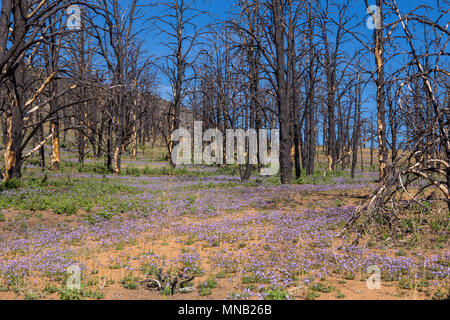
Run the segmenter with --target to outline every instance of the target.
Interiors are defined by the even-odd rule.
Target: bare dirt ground
[[[442,249],[423,246],[405,247],[394,244],[370,246],[371,240],[367,237],[356,247],[347,239],[334,237],[343,225],[345,214],[370,192],[370,187],[342,188],[336,186],[323,191],[270,188],[262,190],[243,189],[233,201],[241,202],[236,208],[219,210],[214,214],[195,213],[176,215],[172,212],[163,217],[158,215],[143,217],[134,212],[123,213],[106,226],[86,226],[86,218],[89,214],[81,210],[74,216],[57,215],[50,211],[4,210],[5,219],[0,224],[3,243],[9,236],[14,243],[21,239],[32,239],[25,249],[18,249],[2,255],[3,271],[7,261],[33,256],[38,250],[51,251],[53,245],[69,251],[70,259],[83,266],[83,285],[85,293],[71,295],[63,289],[68,275],[52,274],[45,270],[39,274],[31,270],[19,281],[3,273],[4,279],[0,299],[119,299],[123,300],[190,299],[413,299],[429,299],[449,288],[448,277],[448,241]],[[141,281],[156,278],[155,269],[194,274],[192,293],[169,295],[147,288]],[[368,259],[375,254],[381,269],[388,273],[379,290],[369,290],[366,281],[368,275],[364,270]],[[445,274],[412,276],[425,256],[436,263],[438,256],[442,258],[430,269]],[[265,204],[257,207],[243,202],[257,192]],[[185,200],[186,193],[172,195],[172,201]],[[194,195],[197,201],[203,201],[200,192],[187,193],[188,197]],[[186,203],[184,209],[198,208],[202,204]],[[216,188],[210,192],[227,193],[230,189]],[[99,228],[99,236],[89,232],[86,228]],[[40,239],[53,236],[45,232],[57,234],[52,241]],[[83,229],[80,236],[66,235]],[[170,192],[159,194],[163,198],[170,198]],[[124,223],[128,226],[126,232],[121,232]],[[201,290],[207,279],[211,283]],[[108,243],[102,243],[104,239],[115,240]],[[175,205],[166,203],[168,209]],[[44,259],[41,263],[53,263]]]

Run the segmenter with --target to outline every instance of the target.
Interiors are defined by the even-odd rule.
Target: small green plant
[[[242,284],[250,284],[265,283],[269,283],[269,280],[268,280],[256,275],[247,275],[242,277]]]
[[[130,274],[123,279],[122,279],[120,283],[121,283],[123,287],[130,290],[134,290],[138,289],[139,285],[139,279],[131,274]]]
[[[312,290],[324,293],[328,293],[333,291],[334,289],[335,288],[331,286],[323,283],[317,283],[312,286]]]
[[[345,204],[345,202],[340,199],[339,199],[335,201],[336,206],[339,207],[343,207]]]
[[[119,241],[115,246],[115,248],[118,252],[119,251],[123,250],[125,246],[125,242],[124,241]]]
[[[73,289],[73,290],[66,289],[59,292],[59,296],[61,300],[83,300],[82,290]]]
[[[308,300],[314,300],[319,297],[320,297],[320,294],[313,290],[309,290],[307,294],[306,295],[305,299]]]
[[[18,293],[22,292],[25,287],[25,283],[24,276],[16,275],[12,276],[11,274],[8,278],[7,284],[9,289],[11,289],[13,292]]]
[[[172,288],[168,286],[166,287],[165,288],[161,290],[161,294],[165,296],[169,296],[173,295],[172,290]]]
[[[355,278],[355,274],[352,272],[347,272],[344,277],[346,280],[354,280]]]
[[[185,243],[185,244],[189,246],[190,245],[194,244],[197,241],[196,236],[192,235],[191,234]]]
[[[37,300],[39,299],[39,295],[35,292],[31,290],[25,293],[25,300]]]
[[[435,300],[448,300],[450,297],[450,289],[447,290],[447,292],[443,292],[442,289],[438,289],[432,296],[432,299]]]
[[[5,182],[0,182],[0,192],[1,192],[5,190],[11,190],[20,188],[22,185],[22,181],[21,183],[20,179],[14,178]]]
[[[405,278],[407,277],[403,277],[399,279],[398,283],[398,287],[402,289],[409,290],[415,289],[416,287],[415,283],[409,279]]]
[[[218,284],[215,278],[210,278],[205,281],[206,282],[201,283],[198,287],[199,294],[200,296],[204,296],[211,295],[211,289],[213,288],[217,288]]]
[[[266,291],[265,290],[266,295],[264,299],[267,300],[287,300],[289,296],[289,295],[287,292],[287,291],[277,288],[272,288]]]
[[[181,260],[183,267],[183,272],[188,273],[198,277],[202,276],[204,274],[204,270],[202,269],[200,259],[200,255],[196,253],[192,253],[192,254],[185,251],[186,252],[182,252],[182,256]]]
[[[54,211],[55,214],[60,215],[64,214],[67,215],[72,215],[78,212],[78,207],[76,203],[70,199],[64,198],[66,199],[60,199],[62,200],[56,202],[53,207]]]
[[[192,194],[189,194],[187,198],[188,203],[192,206],[195,205],[196,201],[196,196]]]
[[[213,288],[217,288],[218,284],[216,280],[217,279],[211,278],[210,278],[207,280],[198,287],[200,287],[211,288],[209,289]]]
[[[211,289],[206,287],[199,287],[199,295],[202,296],[207,296],[212,294]]]
[[[97,215],[99,217],[102,219],[107,220],[111,220],[113,216],[113,214],[112,213],[105,210],[101,210],[103,211],[98,212]]]
[[[50,284],[46,284],[43,290],[45,293],[52,294],[58,292],[59,290],[57,286],[53,284],[54,285]]]
[[[251,285],[247,285],[246,288],[251,291],[256,291],[258,290],[258,286],[254,284],[249,284]]]
[[[98,300],[104,298],[105,294],[101,292],[92,290],[91,289],[87,290],[79,289],[64,289],[59,292],[59,296],[61,300],[84,300],[85,298],[96,299]]]
[[[141,271],[146,275],[157,275],[159,271],[159,268],[156,266],[152,264],[147,264],[149,263],[145,264],[141,267]]]
[[[124,175],[126,175],[138,177],[142,175],[142,171],[137,168],[125,168],[124,173]]]
[[[97,291],[89,289],[90,290],[84,291],[83,290],[83,295],[85,298],[89,298],[99,300],[104,298],[105,296],[105,294],[99,291]]]

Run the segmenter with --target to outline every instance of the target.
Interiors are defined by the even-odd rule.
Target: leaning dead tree
[[[389,177],[375,191],[368,200],[359,207],[348,225],[359,225],[360,230],[364,230],[372,222],[386,224],[395,230],[402,206],[413,203],[423,207],[423,201],[440,200],[450,209],[450,159],[449,114],[449,77],[447,48],[449,36],[448,25],[442,25],[441,18],[448,14],[448,10],[438,8],[439,14],[434,21],[424,16],[420,16],[415,13],[419,8],[407,14],[402,14],[395,0],[389,3],[390,10],[397,20],[389,26],[400,32],[405,42],[409,62],[395,73],[391,82],[397,85],[394,102],[390,107],[395,108],[395,112],[407,137],[400,147],[396,160],[388,167]],[[426,36],[420,40],[414,37],[412,31],[421,28]]]

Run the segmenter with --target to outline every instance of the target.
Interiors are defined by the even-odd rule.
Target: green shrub
[[[204,287],[200,287],[199,290],[199,295],[202,296],[207,296],[212,294],[212,292],[210,288]]]
[[[139,285],[138,281],[139,281],[138,277],[134,276],[131,274],[130,274],[123,279],[122,279],[120,283],[121,283],[123,287],[130,290],[134,290],[138,289]]]
[[[211,278],[210,278],[204,282],[205,283],[200,284],[199,288],[217,288],[218,284],[216,280],[217,279]]]
[[[66,215],[72,215],[76,213],[77,213],[78,209],[79,209],[76,203],[75,203],[70,199],[60,199],[62,200],[56,202],[52,207],[54,212],[55,213],[59,215],[65,214]]]
[[[313,285],[312,290],[324,293],[328,293],[333,291],[334,289],[333,287],[322,283],[318,283]]]
[[[287,300],[289,296],[289,294],[284,290],[277,288],[272,288],[266,291],[265,301],[266,300]]]
[[[22,181],[21,183],[20,179],[14,178],[5,182],[0,182],[0,192],[6,190],[12,190],[20,188],[22,185]]]

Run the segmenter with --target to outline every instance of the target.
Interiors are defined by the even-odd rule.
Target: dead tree
[[[94,28],[101,54],[112,77],[112,84],[109,89],[114,106],[114,120],[111,124],[110,130],[114,127],[115,138],[113,156],[113,170],[115,174],[120,174],[121,170],[121,158],[125,143],[125,128],[127,116],[129,110],[126,98],[126,91],[129,83],[127,76],[130,66],[130,56],[131,52],[130,47],[136,40],[136,33],[134,27],[140,17],[137,0],[133,0],[127,8],[122,8],[118,0],[98,0],[98,5],[104,14],[105,29],[98,26]],[[105,41],[104,35],[107,41]]]
[[[378,146],[378,156],[380,168],[380,175],[379,180],[382,181],[387,178],[388,154],[386,132],[385,109],[385,38],[384,34],[385,30],[384,21],[384,11],[385,7],[384,4],[385,0],[376,0],[376,4],[379,11],[378,13],[373,10],[369,10],[375,25],[373,36],[374,40],[374,45],[373,52],[376,64],[376,78],[375,82],[377,87],[377,124]],[[369,8],[369,4],[367,0],[365,0],[366,7]]]
[[[194,1],[178,0],[171,0],[158,4],[161,6],[164,13],[160,16],[152,18],[157,28],[160,32],[168,37],[168,41],[162,44],[168,48],[169,52],[163,59],[162,63],[157,65],[159,69],[166,77],[170,84],[172,92],[172,97],[167,117],[171,132],[180,128],[181,122],[181,113],[188,88],[192,80],[192,74],[190,73],[199,55],[195,51],[200,44],[203,36],[205,35],[208,25],[199,26],[200,20],[207,13],[196,8]],[[174,146],[170,136],[168,136],[167,143],[168,152],[171,154]],[[169,156],[171,166],[175,165],[172,161],[172,157]]]
[[[349,226],[359,225],[359,231],[365,231],[370,224],[375,222],[389,225],[392,231],[392,236],[396,236],[399,216],[405,203],[405,197],[411,203],[421,206],[424,200],[435,199],[442,200],[450,211],[450,156],[448,92],[448,78],[450,74],[445,63],[441,59],[448,41],[449,31],[440,24],[440,20],[433,21],[423,15],[416,14],[417,9],[407,14],[402,14],[395,0],[389,4],[391,10],[398,18],[391,26],[396,27],[406,41],[405,54],[409,61],[395,72],[391,81],[397,85],[393,95],[397,101],[398,107],[398,118],[402,120],[401,126],[405,127],[407,132],[406,138],[398,148],[403,151],[397,155],[395,163],[389,168],[391,178],[385,180],[368,199],[358,209],[355,215],[350,221]],[[424,54],[419,54],[417,48],[417,41],[426,41],[431,39],[435,42],[434,52],[429,51]],[[422,28],[430,39],[413,37],[410,26],[413,22],[415,29]],[[437,7],[439,15],[444,14],[449,11]],[[433,62],[428,64],[428,68],[424,67],[424,61]],[[432,191],[442,196],[431,196]],[[422,114],[431,111],[426,117]],[[432,106],[427,110],[427,105]]]
[[[65,11],[73,3],[68,1],[60,1],[47,6],[42,1],[14,1],[2,0],[0,31],[1,38],[0,43],[0,87],[6,88],[9,101],[6,116],[7,137],[3,176],[3,181],[8,181],[21,176],[21,170],[23,162],[31,153],[24,154],[25,148],[37,133],[42,125],[47,122],[58,111],[68,106],[66,105],[58,106],[58,110],[46,110],[46,115],[37,123],[33,123],[35,111],[44,110],[46,106],[74,88],[72,88],[56,93],[45,99],[38,99],[51,82],[55,80],[56,70],[45,77],[39,69],[29,68],[40,47],[47,40],[40,34],[48,34],[51,28],[58,22],[60,18],[54,19],[49,25],[48,20],[49,16],[60,17],[60,13]],[[53,32],[54,37],[70,31],[58,29]],[[29,85],[32,80],[37,78],[39,85]],[[32,151],[39,151],[42,141],[38,149],[34,148]],[[53,137],[51,134],[44,142]]]

